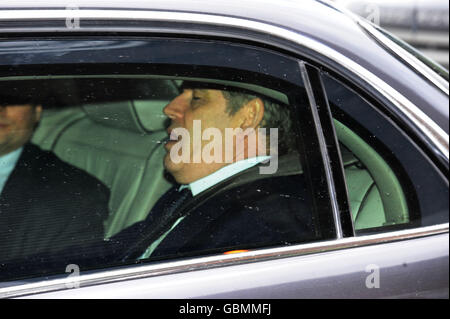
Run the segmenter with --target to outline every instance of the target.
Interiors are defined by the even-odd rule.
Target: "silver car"
[[[304,178],[311,210],[314,215],[315,237],[308,240],[288,238],[274,242],[263,239],[252,244],[189,250],[179,254],[146,255],[151,242],[128,242],[128,254],[117,253],[116,260],[78,264],[79,251],[72,251],[73,257],[57,261],[57,267],[32,256],[13,262],[0,260],[0,296],[6,298],[231,298],[449,298],[449,200],[448,196],[449,144],[449,83],[448,72],[379,28],[340,10],[331,2],[307,0],[297,1],[207,1],[178,0],[174,1],[73,1],[70,7],[53,0],[19,1],[0,5],[0,84],[20,86],[24,80],[51,94],[31,143],[101,180],[110,189],[109,216],[104,222],[104,238],[106,242],[135,223],[147,222],[149,211],[174,182],[164,172],[164,142],[167,138],[167,118],[162,111],[183,89],[185,83],[198,82],[248,91],[284,105],[291,111],[292,131],[298,156],[283,162],[280,157],[278,176],[300,175]],[[267,307],[226,306],[213,310],[222,313],[263,313]],[[278,195],[279,211],[286,208],[291,192]],[[262,208],[254,201],[241,204],[256,214]],[[29,228],[23,226],[19,235],[25,239]],[[212,199],[221,187],[208,191]],[[287,189],[294,192],[298,186],[294,184]],[[185,215],[193,211],[176,212]]]

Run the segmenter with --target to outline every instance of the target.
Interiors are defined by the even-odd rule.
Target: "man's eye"
[[[191,102],[191,103],[195,105],[201,102],[202,98],[197,96],[193,96]]]

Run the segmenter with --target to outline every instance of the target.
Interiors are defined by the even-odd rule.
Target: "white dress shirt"
[[[14,169],[21,154],[23,149],[23,147],[20,148],[0,157],[0,195],[3,190],[4,186],[10,175]]]

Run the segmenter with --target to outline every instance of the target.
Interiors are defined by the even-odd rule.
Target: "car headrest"
[[[164,107],[171,101],[167,100],[162,100],[135,100],[133,103],[139,119],[145,129],[152,132],[157,131],[165,130],[168,126],[167,124],[168,118],[163,112]]]
[[[126,101],[114,102],[90,104],[83,105],[83,109],[87,116],[94,121],[103,125],[135,132],[138,133],[149,133],[164,130],[166,125],[167,117],[163,112],[163,108],[170,102],[165,100],[136,100],[134,101],[128,100]]]
[[[119,129],[126,130],[141,134],[150,132],[143,126],[136,111],[133,101],[129,100],[127,101],[114,102],[91,104],[83,105],[82,108],[89,118],[94,121],[103,125]]]

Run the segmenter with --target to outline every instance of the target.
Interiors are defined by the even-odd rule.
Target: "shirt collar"
[[[185,188],[190,188],[193,196],[195,196],[200,193],[213,186],[226,179],[258,164],[269,159],[271,156],[259,156],[250,158],[236,162],[226,166],[207,176],[193,182],[187,185],[182,185],[179,189],[180,191]]]
[[[14,168],[22,152],[23,148],[23,147],[20,148],[15,150],[5,155],[1,156],[0,157],[0,169],[4,170],[2,169]]]

